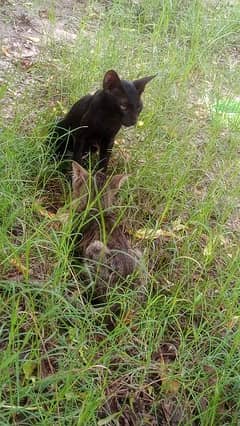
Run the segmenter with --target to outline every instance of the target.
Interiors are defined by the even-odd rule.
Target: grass
[[[240,290],[239,269],[239,121],[225,121],[212,112],[215,105],[225,99],[235,100],[239,92],[237,56],[239,49],[239,7],[234,2],[166,1],[131,2],[120,0],[98,7],[98,3],[89,4],[79,26],[79,33],[74,45],[59,45],[49,39],[47,52],[28,72],[34,80],[15,103],[12,122],[2,122],[0,164],[1,221],[0,238],[0,317],[1,373],[0,424],[95,425],[130,424],[136,425],[173,424],[193,425],[238,424],[240,375],[239,354],[239,294]],[[70,204],[70,184],[51,160],[45,142],[47,131],[52,122],[79,97],[99,87],[105,71],[112,68],[118,70],[124,78],[132,79],[158,72],[158,77],[149,84],[144,95],[144,109],[141,116],[142,126],[122,131],[118,138],[109,172],[130,172],[128,183],[121,191],[119,203],[126,211],[128,229],[135,244],[143,250],[147,269],[148,300],[142,307],[136,305],[134,291],[128,289],[122,294],[113,294],[113,300],[121,303],[123,312],[110,331],[103,320],[109,308],[98,309],[83,300],[84,282],[79,279],[72,256],[73,242],[71,236],[72,220],[61,227],[54,218],[42,214],[40,204],[50,212]],[[136,239],[136,231],[143,228],[162,229],[160,238]],[[170,342],[177,353],[171,356]],[[50,17],[54,22],[54,4]],[[13,87],[9,79],[8,90]]]

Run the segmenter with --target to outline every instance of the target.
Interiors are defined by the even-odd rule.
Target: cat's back
[[[125,277],[133,273],[139,262],[140,257],[139,252],[135,252],[135,250],[131,248],[131,245],[124,232],[120,229],[116,229],[111,237],[108,242],[107,246],[110,251],[111,255],[111,261],[112,269],[117,272],[118,275]]]
[[[109,251],[108,261],[111,266],[112,271],[116,272],[118,276],[126,277],[128,275],[133,273],[139,262],[140,257],[138,253],[132,248],[129,240],[122,224],[116,225],[116,221],[113,215],[107,215],[107,218],[105,218],[105,224],[108,237],[107,238],[107,248]]]
[[[84,115],[88,110],[91,104],[94,97],[94,95],[88,94],[79,99],[72,107],[66,116],[64,120],[66,124],[72,127],[77,127],[81,121],[81,120]]]

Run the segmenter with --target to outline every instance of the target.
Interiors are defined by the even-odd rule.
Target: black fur
[[[138,116],[142,109],[141,95],[144,90],[145,86],[154,76],[146,77],[132,82],[124,80],[120,80],[118,75],[114,70],[110,70],[105,74],[103,82],[103,89],[98,91],[93,95],[86,95],[74,104],[63,120],[58,123],[54,132],[54,136],[57,140],[56,149],[57,156],[63,158],[67,150],[71,150],[73,160],[81,164],[84,156],[90,152],[99,150],[99,159],[98,168],[106,171],[114,142],[114,138],[122,125],[127,127],[136,124]]]

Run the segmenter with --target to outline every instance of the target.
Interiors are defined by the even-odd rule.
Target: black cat
[[[86,95],[74,104],[63,120],[58,123],[54,131],[54,136],[57,140],[56,147],[56,152],[57,156],[63,158],[67,150],[73,151],[72,159],[81,164],[84,156],[90,152],[99,150],[99,159],[98,168],[106,171],[114,142],[114,138],[122,125],[127,126],[135,125],[143,106],[141,99],[141,95],[144,90],[147,83],[155,77],[155,75],[139,79],[132,82],[120,79],[117,73],[113,69],[106,72],[103,81],[103,89],[98,91],[92,95]]]

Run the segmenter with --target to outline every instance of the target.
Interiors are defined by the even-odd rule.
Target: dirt
[[[46,44],[49,38],[57,42],[73,42],[76,38],[77,33],[81,19],[86,9],[85,3],[80,1],[69,0],[56,1],[54,6],[49,6],[49,2],[42,1],[37,3],[33,1],[15,1],[3,0],[0,6],[0,29],[1,51],[1,73],[5,69],[10,68],[15,59],[31,58],[33,59],[37,57],[40,51]]]
[[[49,42],[63,45],[73,43],[76,39],[80,27],[81,21],[88,8],[88,3],[80,0],[56,0],[53,2],[31,0],[33,1],[25,1],[1,0],[0,7],[0,101],[2,105],[2,115],[6,118],[10,118],[13,114],[13,107],[16,102],[16,98],[20,97],[27,85],[34,83],[34,78],[37,79],[42,76],[32,75],[25,72],[35,64],[38,60],[44,61],[48,54],[47,46]],[[96,9],[102,6],[97,5]]]

